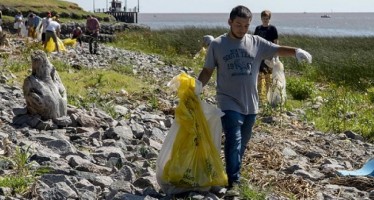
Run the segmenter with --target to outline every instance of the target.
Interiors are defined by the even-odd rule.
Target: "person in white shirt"
[[[17,31],[18,36],[21,36],[21,29],[24,24],[23,21],[23,16],[21,12],[18,12],[16,16],[15,15],[14,25],[14,29],[18,30]]]
[[[48,25],[46,29],[45,36],[46,37],[45,39],[44,48],[46,49],[47,44],[50,39],[51,38],[52,38],[56,46],[56,49],[58,53],[59,51],[58,42],[57,38],[59,37],[61,28],[60,24],[57,21],[51,20]]]
[[[42,24],[39,29],[39,32],[41,28],[42,30],[42,34],[41,38],[43,45],[45,42],[46,37],[45,35],[47,27],[48,26],[50,21],[51,21],[51,13],[49,12],[47,12],[46,18],[45,16],[42,20]]]

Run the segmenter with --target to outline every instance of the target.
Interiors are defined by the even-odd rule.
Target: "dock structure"
[[[104,13],[109,14],[113,16],[118,21],[128,23],[138,23],[138,13],[136,12],[132,12],[116,11],[109,11]]]
[[[110,3],[111,7],[110,5],[109,9],[98,9],[96,10],[94,9],[95,12],[102,12],[111,15],[118,21],[128,23],[138,23],[138,14],[139,10],[138,8],[138,13],[136,7],[132,10],[134,11],[127,12],[128,8],[127,10],[126,4],[123,8],[122,5],[122,1],[118,0],[112,0]]]

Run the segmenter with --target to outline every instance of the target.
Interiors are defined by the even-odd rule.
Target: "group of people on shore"
[[[59,47],[57,44],[57,39],[60,35],[61,26],[58,14],[53,17],[51,12],[44,13],[45,16],[42,18],[34,13],[30,12],[26,18],[24,18],[22,12],[18,12],[14,19],[14,27],[19,37],[27,37],[41,41],[45,49],[48,42],[51,38],[56,45],[56,49],[59,53]]]
[[[46,12],[44,17],[42,18],[35,14],[30,12],[26,18],[24,18],[22,12],[18,12],[14,18],[14,28],[16,32],[19,37],[29,37],[41,41],[45,49],[48,43],[52,39],[53,43],[54,41],[56,51],[60,53],[60,46],[58,43],[58,39],[60,38],[61,28],[61,22],[58,14],[52,16],[52,12]],[[85,30],[85,35],[90,36],[89,41],[89,50],[91,54],[97,53],[97,47],[92,44],[98,39],[100,28],[100,24],[97,18],[93,17],[92,15],[88,15],[87,18]],[[81,27],[77,25],[74,29],[71,34],[71,38],[77,41],[82,48],[82,38],[83,32]],[[0,14],[0,26],[1,24],[1,12]]]
[[[14,23],[13,27],[16,31],[18,36],[21,37],[28,37],[41,40],[45,32],[46,26],[48,21],[49,22],[52,18],[50,11],[46,13],[44,18],[42,18],[34,13],[30,12],[25,19],[22,13],[23,12],[19,12],[15,15],[14,19]],[[59,22],[59,16],[57,15],[53,17],[53,20]]]

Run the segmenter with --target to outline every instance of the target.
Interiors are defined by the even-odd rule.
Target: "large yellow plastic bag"
[[[214,106],[201,102],[198,96],[195,95],[195,79],[182,72],[169,83],[170,87],[178,89],[179,103],[175,112],[175,119],[164,142],[156,163],[156,174],[157,180],[162,190],[169,195],[194,190],[204,191],[209,190],[210,186],[223,186],[227,185],[227,176],[224,170],[223,164],[219,154],[221,143],[221,136],[222,128],[220,118],[224,115],[222,111]]]
[[[75,46],[76,44],[76,39],[67,38],[63,40],[63,44],[66,46]]]
[[[54,42],[52,38],[50,38],[50,39],[47,43],[45,50],[48,52],[51,52],[56,51],[56,47]],[[63,43],[60,38],[57,38],[57,40],[58,46],[60,51],[66,51],[65,47]]]

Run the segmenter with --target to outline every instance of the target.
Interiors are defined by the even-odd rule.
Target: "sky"
[[[247,6],[253,13],[258,13],[265,9],[271,10],[271,11],[276,13],[299,12],[319,12],[323,13],[338,12],[374,12],[374,0],[294,0],[121,0],[123,5],[127,4],[127,7],[132,9],[138,6],[139,2],[139,12],[142,13],[229,13],[234,6],[241,5]],[[76,3],[86,11],[93,11],[94,5],[96,10],[99,8],[104,9],[110,7],[110,2],[113,0],[65,0]]]

